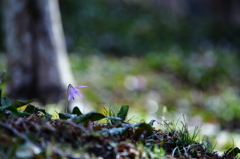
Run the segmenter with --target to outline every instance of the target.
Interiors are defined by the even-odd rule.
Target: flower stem
[[[68,85],[67,92],[66,96],[67,95],[66,105],[65,109],[65,113],[68,113],[68,109],[69,103],[68,98],[69,86],[71,85]]]

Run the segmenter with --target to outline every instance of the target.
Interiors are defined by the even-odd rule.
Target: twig
[[[86,132],[87,131],[86,128],[83,127],[83,126],[76,124],[73,122],[65,120],[60,121],[67,124],[68,124],[74,127],[80,128],[83,132]]]
[[[22,134],[17,130],[9,125],[5,124],[1,122],[0,125],[1,127],[5,128],[14,133],[14,134],[22,139],[27,142],[31,142],[26,136]]]

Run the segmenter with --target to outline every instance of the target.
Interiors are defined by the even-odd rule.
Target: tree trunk
[[[73,82],[73,77],[70,73],[70,68],[68,63],[61,25],[59,10],[57,0],[4,0],[3,2],[5,30],[6,34],[6,45],[8,60],[8,74],[9,76],[6,93],[11,97],[19,99],[35,99],[44,104],[47,102],[57,102],[63,95],[64,89],[67,88],[67,84]],[[63,76],[68,77],[68,79],[64,80]],[[62,72],[60,69],[64,69],[64,75]]]

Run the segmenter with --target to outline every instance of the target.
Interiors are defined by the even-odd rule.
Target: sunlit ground
[[[196,126],[201,126],[200,136],[207,136],[216,143],[216,150],[225,150],[230,147],[236,146],[240,147],[240,140],[239,131],[230,134],[227,130],[221,130],[221,124],[228,124],[238,119],[239,105],[240,104],[238,81],[239,68],[237,64],[236,56],[227,52],[220,52],[217,50],[209,50],[200,54],[193,54],[189,55],[177,54],[171,50],[165,54],[154,53],[141,57],[126,57],[118,58],[101,55],[96,55],[86,56],[75,54],[70,54],[70,58],[72,69],[78,85],[86,85],[88,89],[81,89],[81,92],[84,96],[85,103],[83,107],[90,106],[103,112],[105,108],[118,108],[122,105],[130,105],[130,113],[128,117],[132,122],[137,121],[144,120],[148,122],[153,119],[159,121],[163,119],[176,122],[181,126],[180,120],[183,120],[183,116],[185,117],[191,130]],[[52,112],[58,112],[64,109],[66,102],[63,100],[56,108],[52,104],[48,109]],[[0,53],[0,69],[3,70],[6,66],[6,58]],[[161,125],[157,124],[155,126],[161,128]]]
[[[94,108],[101,110],[110,107],[116,107],[125,104],[130,105],[130,112],[129,117],[133,121],[138,121],[143,119],[148,122],[153,119],[164,119],[177,121],[182,120],[183,113],[189,125],[193,129],[196,125],[201,126],[201,135],[207,136],[216,143],[216,149],[221,150],[225,150],[230,147],[236,146],[240,146],[239,137],[238,133],[229,133],[228,130],[221,131],[220,124],[228,124],[238,116],[238,105],[240,102],[238,98],[238,88],[236,82],[238,77],[237,72],[238,69],[236,56],[222,52],[217,52],[217,50],[212,50],[202,54],[194,54],[186,57],[180,54],[175,54],[171,52],[161,55],[154,54],[139,58],[133,57],[127,57],[117,58],[100,55],[88,56],[80,56],[73,53],[70,57],[73,71],[79,85],[85,85],[89,86],[86,90],[82,90],[85,96]]]

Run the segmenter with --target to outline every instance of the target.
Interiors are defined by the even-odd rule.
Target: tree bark
[[[6,45],[8,61],[8,74],[9,76],[6,93],[14,98],[27,100],[31,99],[35,99],[44,104],[47,102],[57,102],[63,95],[63,93],[68,83],[73,82],[73,77],[70,72],[70,68],[68,63],[61,25],[60,15],[57,0],[4,0],[3,2],[5,30],[6,34]],[[63,76],[68,77],[68,79],[64,80]]]

